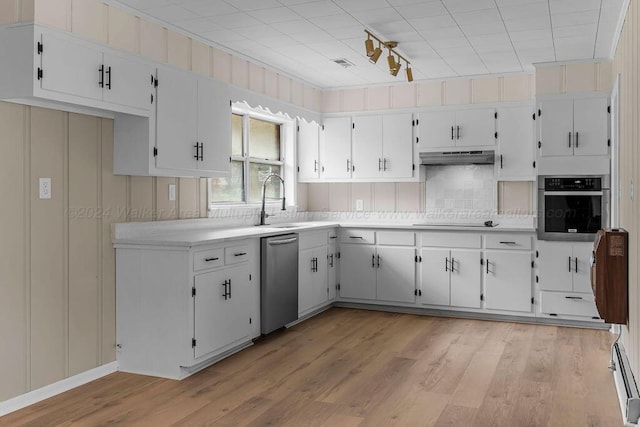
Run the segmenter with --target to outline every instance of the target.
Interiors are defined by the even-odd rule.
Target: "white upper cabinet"
[[[340,117],[336,118],[328,118],[324,120],[322,136],[322,151],[321,161],[324,169],[321,175],[323,179],[331,180],[336,179],[350,179],[352,174],[351,147],[352,125],[351,117]]]
[[[15,99],[47,105],[67,111],[71,107],[80,107],[138,115],[148,117],[152,113],[153,105],[152,95],[154,83],[151,79],[155,66],[132,54],[118,51],[102,44],[91,42],[72,34],[36,25],[25,25],[0,29],[0,55],[11,60],[0,63],[0,99]]]
[[[377,115],[375,116],[365,116],[353,117],[353,164],[354,168],[353,173],[353,178],[358,178],[363,179],[381,177],[383,168],[383,123],[382,116]]]
[[[359,179],[383,180],[413,177],[413,117],[411,113],[391,114],[369,116],[359,116],[353,117],[353,179]]]
[[[406,113],[402,114],[390,114],[383,116],[383,153],[382,176],[385,178],[410,178],[414,176],[413,149],[413,125],[414,121],[411,113]]]
[[[128,115],[117,115],[114,124],[114,173],[132,175],[182,176],[206,177],[225,176],[230,175],[231,135],[231,107],[227,85],[185,71],[162,65],[157,71],[157,92],[155,98],[156,112],[150,119]]]
[[[302,119],[298,119],[297,130],[298,128],[297,137],[298,171],[298,180],[301,182],[306,182],[318,180],[320,176],[321,164],[320,166],[319,151],[320,147],[319,144],[320,130],[319,125],[315,122],[309,123]]]
[[[520,106],[518,107],[506,107],[498,109],[498,128],[499,154],[496,160],[498,167],[499,177],[502,179],[533,179],[535,172],[533,165],[534,157],[534,145],[533,141],[535,129],[533,117],[533,108],[529,106]]]
[[[540,144],[540,155],[544,157],[565,156],[606,156],[608,152],[608,100],[605,96],[598,98],[585,98],[571,99],[567,98],[543,100],[539,102]]]
[[[227,85],[211,79],[199,77],[197,85],[198,89],[197,100],[197,142],[200,146],[197,155],[196,167],[200,174],[219,176],[230,174],[231,140],[231,107],[229,89]]]
[[[469,109],[422,112],[419,116],[419,128],[418,150],[425,151],[440,149],[445,150],[455,147],[482,147],[495,145],[496,137],[496,112],[494,108],[475,108]]]

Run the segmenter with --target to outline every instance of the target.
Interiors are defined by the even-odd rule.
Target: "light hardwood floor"
[[[129,425],[312,426],[511,426],[618,426],[622,423],[611,374],[607,368],[612,335],[606,331],[549,326],[434,317],[334,308],[285,331],[278,332],[257,342],[254,346],[180,382],[122,373],[116,373],[4,417],[0,419],[0,425],[65,426]]]

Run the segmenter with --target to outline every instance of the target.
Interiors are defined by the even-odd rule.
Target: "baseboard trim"
[[[0,416],[6,415],[10,413],[26,407],[85,384],[115,372],[118,371],[118,363],[114,361],[51,384],[4,401],[0,403]]]

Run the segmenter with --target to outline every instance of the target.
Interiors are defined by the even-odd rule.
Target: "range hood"
[[[495,152],[492,150],[481,150],[477,151],[457,151],[435,152],[420,152],[420,163],[423,165],[461,165],[484,164],[494,164],[495,160]]]

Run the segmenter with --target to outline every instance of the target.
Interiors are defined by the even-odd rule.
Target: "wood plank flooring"
[[[116,373],[1,418],[1,426],[85,426],[110,425],[185,426],[463,426],[622,426],[612,377],[608,369],[609,349],[614,337],[606,331],[538,325],[432,317],[348,309],[333,308],[288,330],[278,332],[257,342],[254,346],[180,382],[122,373]]]

